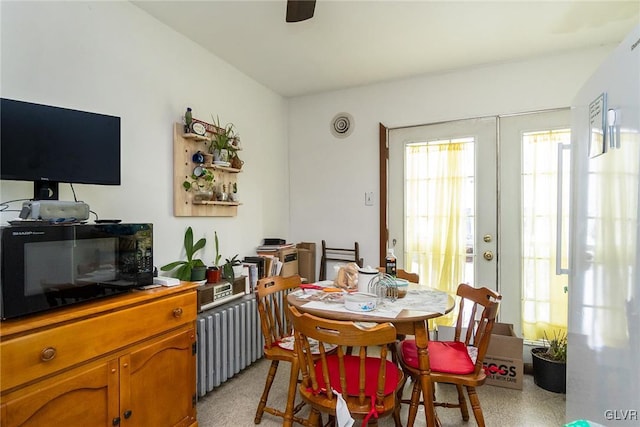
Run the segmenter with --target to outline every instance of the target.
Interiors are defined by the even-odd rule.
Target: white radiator
[[[260,320],[254,295],[249,295],[240,299],[214,308],[198,315],[197,322],[197,391],[199,396],[203,396],[229,379],[263,356],[264,339],[261,331]]]

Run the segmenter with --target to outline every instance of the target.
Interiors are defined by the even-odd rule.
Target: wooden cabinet
[[[229,201],[194,201],[193,191],[186,191],[182,185],[185,180],[190,181],[194,168],[199,165],[193,162],[192,156],[199,151],[208,152],[210,144],[210,138],[194,134],[185,134],[182,123],[174,123],[174,216],[236,216],[238,207],[242,203]],[[213,172],[216,188],[224,184],[228,189],[237,181],[237,177],[241,170],[229,167],[209,164],[204,166]]]
[[[196,426],[195,347],[196,285],[190,285],[141,291],[26,318],[2,322],[0,349],[1,364],[0,427],[57,425],[66,426]]]

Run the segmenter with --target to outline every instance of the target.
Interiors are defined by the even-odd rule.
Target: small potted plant
[[[565,332],[554,332],[553,338],[549,339],[546,332],[544,334],[544,340],[545,346],[541,347],[536,347],[531,350],[532,356],[534,380],[535,384],[549,391],[560,393],[566,393],[566,370],[567,348],[567,336]]]
[[[215,178],[213,172],[207,168],[198,166],[194,169],[194,173],[190,176],[190,180],[185,180],[182,185],[185,191],[194,191],[193,200],[196,201],[201,201],[212,200],[214,196],[214,188]]]
[[[220,268],[220,263],[221,255],[219,249],[219,241],[216,230],[214,233],[214,241],[216,254],[213,262],[213,266],[209,267],[207,271],[207,281],[210,283],[216,283],[220,281],[221,274],[222,272]]]
[[[223,266],[223,276],[232,283],[235,279],[235,277],[239,277],[242,273],[242,262],[238,258],[239,254],[235,254],[231,259],[227,258],[225,263]]]
[[[195,258],[195,254],[205,246],[206,242],[206,238],[201,238],[194,245],[193,238],[193,231],[191,227],[188,227],[184,236],[184,247],[186,255],[186,260],[172,262],[161,267],[161,271],[170,271],[175,270],[175,277],[183,281],[197,281],[204,280],[206,275],[206,267],[201,259]]]
[[[237,202],[239,202],[239,198],[238,193],[237,183],[233,182],[235,183],[230,184],[231,190],[230,194],[229,192],[229,197],[230,201]]]
[[[212,154],[214,155],[214,162],[222,162],[229,163],[229,151],[234,149],[232,145],[233,138],[235,137],[235,131],[234,126],[231,122],[224,126],[220,125],[219,117],[215,118],[214,123],[216,130],[212,134],[210,149]]]

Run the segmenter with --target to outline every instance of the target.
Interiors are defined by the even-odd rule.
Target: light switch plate
[[[368,206],[373,206],[374,204],[374,193],[372,192],[366,192],[365,195],[365,205]]]

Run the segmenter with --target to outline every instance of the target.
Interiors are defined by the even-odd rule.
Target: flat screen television
[[[34,200],[58,199],[58,183],[74,183],[108,185],[121,185],[121,152],[120,117],[8,99],[0,98],[0,180],[34,181]]]

